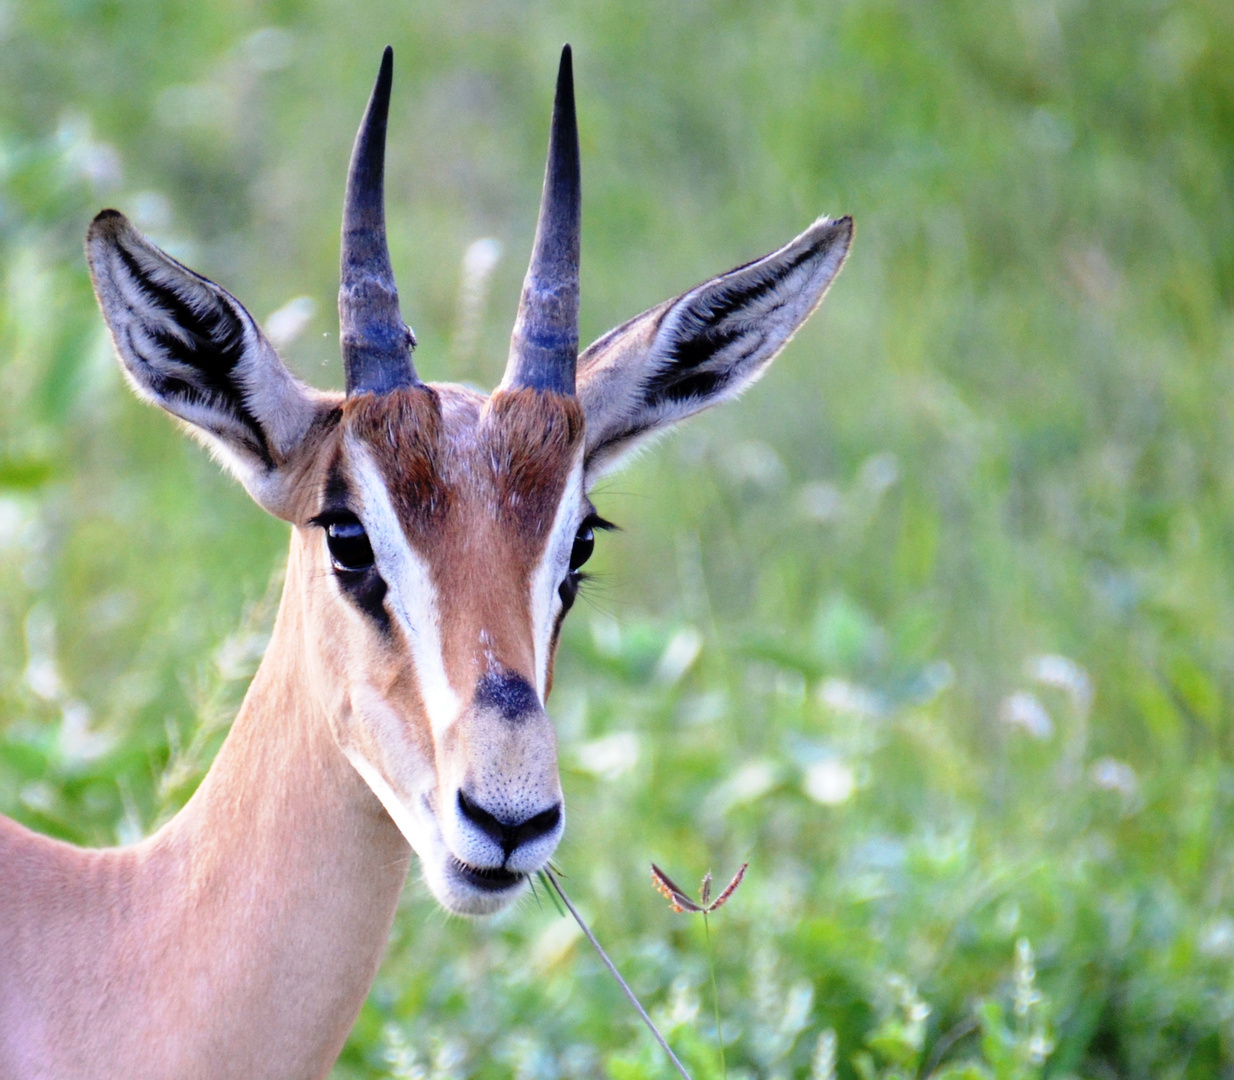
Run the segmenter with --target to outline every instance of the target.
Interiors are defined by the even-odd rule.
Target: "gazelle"
[[[0,1078],[316,1078],[329,1072],[374,977],[414,850],[430,891],[448,911],[475,916],[507,906],[554,851],[565,824],[553,729],[545,711],[559,631],[602,523],[587,496],[596,478],[643,438],[714,403],[733,398],[758,377],[822,298],[850,247],[851,219],[821,219],[780,250],[699,285],[616,328],[578,355],[580,181],[570,48],[561,56],[538,226],[502,382],[493,393],[420,382],[411,358],[416,339],[401,317],[385,236],[382,174],[393,57],[388,47],[352,153],[344,207],[339,307],[346,394],[320,393],[296,381],[238,300],[154,247],[116,210],[103,210],[89,227],[86,250],[96,293],[126,375],[138,394],[176,416],[219,457],[260,506],[293,526],[285,589],[269,648],[214,765],[186,807],[152,836],[129,848],[82,851],[0,818]]]

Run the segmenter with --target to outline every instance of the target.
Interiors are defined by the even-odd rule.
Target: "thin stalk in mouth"
[[[617,982],[637,1012],[684,1080],[692,1079],[667,1042],[615,966],[563,889],[557,877],[552,870],[547,867],[540,871],[542,877],[563,902],[611,974]]]
[[[703,917],[707,947],[716,1029],[716,1037],[719,1053],[723,1080],[727,1080],[727,1075],[725,1055],[718,1000],[718,992],[715,972],[714,953],[711,940],[708,917],[710,913],[705,909],[702,913]]]

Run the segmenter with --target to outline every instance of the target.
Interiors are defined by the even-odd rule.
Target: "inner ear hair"
[[[823,218],[782,248],[711,279],[623,324],[591,345],[579,358],[578,389],[587,420],[587,464],[589,481],[616,464],[620,457],[647,437],[711,405],[736,397],[760,376],[822,300],[844,261],[853,238],[852,218]]]
[[[87,235],[87,256],[94,288],[125,373],[138,394],[184,421],[216,451],[251,491],[252,473],[272,473],[303,439],[317,415],[319,399],[290,374],[247,310],[227,291],[181,264],[144,238],[120,212],[106,209],[94,219]]]

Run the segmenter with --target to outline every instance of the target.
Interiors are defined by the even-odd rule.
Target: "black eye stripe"
[[[391,632],[390,619],[384,605],[387,588],[385,581],[375,569],[359,574],[337,573],[343,593],[375,622],[382,633],[387,635]]]
[[[575,603],[581,583],[584,579],[584,575],[577,571],[570,571],[560,585],[558,591],[562,606],[558,619],[558,626],[560,625],[560,621],[569,611]]]

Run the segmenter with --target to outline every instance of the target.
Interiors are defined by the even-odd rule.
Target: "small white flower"
[[[723,446],[718,453],[720,466],[732,481],[740,485],[747,485],[767,491],[779,490],[787,480],[787,470],[775,449],[768,444],[759,440],[748,440]]]
[[[1043,1064],[1052,1052],[1055,1045],[1053,1039],[1043,1032],[1039,1031],[1032,1035],[1028,1042],[1027,1053],[1030,1064],[1037,1065]]]
[[[1197,948],[1203,955],[1216,958],[1226,958],[1234,956],[1234,920],[1226,915],[1213,920],[1202,927],[1197,937]]]
[[[659,660],[656,669],[656,677],[659,682],[669,685],[675,684],[690,668],[701,653],[704,642],[702,634],[692,626],[686,626],[676,631],[670,639]]]
[[[547,973],[559,965],[572,951],[575,945],[583,936],[578,924],[573,919],[556,919],[549,923],[536,939],[531,949],[531,964],[538,972]]]
[[[881,495],[898,481],[900,474],[898,457],[892,451],[884,451],[869,457],[861,465],[858,476],[860,485],[877,495]]]
[[[265,322],[266,335],[276,348],[285,348],[301,334],[316,313],[316,304],[312,297],[306,295],[296,297],[288,301],[269,315]]]
[[[743,766],[723,781],[706,797],[703,807],[703,814],[706,819],[715,819],[737,806],[751,804],[766,795],[780,782],[782,770],[779,764],[769,759],[758,759]]]
[[[1026,1017],[1033,1008],[1042,1001],[1042,996],[1036,985],[1035,957],[1028,938],[1019,938],[1016,944],[1016,958],[1014,999],[1013,1003],[1015,1014],[1020,1017]]]
[[[800,492],[799,503],[802,515],[807,519],[825,524],[836,521],[843,513],[843,495],[835,485],[827,482],[815,482],[804,485]]]
[[[1004,699],[999,708],[999,719],[1010,727],[1018,727],[1034,738],[1043,741],[1053,736],[1054,725],[1048,712],[1038,699],[1029,692],[1020,691],[1010,695]]]
[[[1128,800],[1134,799],[1138,793],[1138,778],[1133,768],[1128,763],[1109,757],[1104,757],[1094,762],[1089,771],[1090,778],[1097,787],[1118,793]]]
[[[1078,663],[1062,655],[1047,654],[1032,658],[1027,664],[1029,676],[1041,684],[1062,690],[1069,696],[1078,712],[1086,716],[1092,704],[1093,692],[1091,680],[1087,673]]]
[[[852,768],[837,759],[827,759],[813,764],[807,769],[803,785],[806,794],[812,799],[824,805],[838,805],[847,801],[856,790],[856,779]]]
[[[862,718],[875,718],[883,714],[882,703],[873,691],[847,680],[832,677],[824,680],[818,688],[817,695],[819,702],[836,712]]]
[[[828,1028],[821,1032],[817,1040],[811,1066],[811,1080],[836,1080],[837,1046],[837,1037],[834,1029]]]

